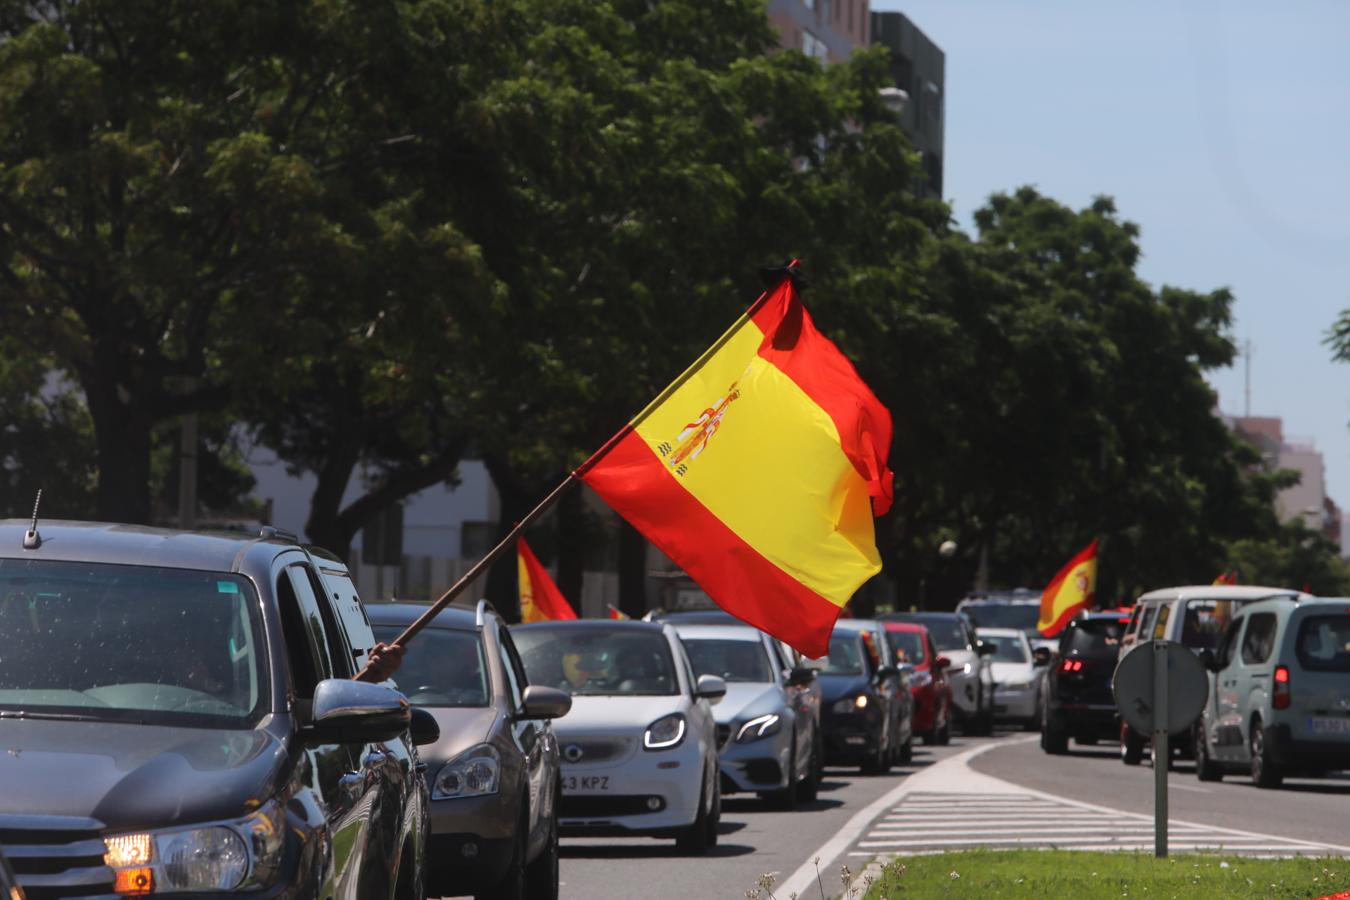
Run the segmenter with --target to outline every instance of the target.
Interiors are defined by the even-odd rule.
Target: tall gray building
[[[884,45],[890,50],[892,75],[896,86],[907,93],[908,99],[901,116],[901,126],[921,154],[923,167],[927,177],[927,192],[933,196],[942,197],[943,186],[945,91],[945,53],[903,14],[898,12],[871,12],[871,43]]]
[[[848,58],[856,47],[866,47],[870,42],[868,37],[870,0],[767,0],[767,12],[770,22],[778,32],[781,46],[785,49],[798,49],[808,56],[827,62],[839,62]]]

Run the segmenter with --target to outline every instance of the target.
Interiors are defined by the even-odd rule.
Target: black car
[[[862,631],[837,628],[831,636],[826,664],[817,674],[822,691],[822,726],[827,764],[842,766],[857,765],[865,774],[880,774],[888,771],[898,752],[893,746],[894,716],[891,706],[892,689],[889,682],[899,676],[896,667],[882,665],[877,656],[870,652]]]
[[[0,726],[6,751],[0,757],[0,840],[27,895],[42,898],[139,893],[416,900],[424,896],[427,788],[413,743],[436,739],[436,723],[390,686],[351,680],[366,662],[375,640],[344,564],[282,535],[207,534],[92,523],[44,523],[26,539],[27,521],[0,521]]]
[[[1112,691],[1112,679],[1122,638],[1130,617],[1116,613],[1090,613],[1071,620],[1060,635],[1056,652],[1052,655],[1043,677],[1041,746],[1048,754],[1066,753],[1069,738],[1088,744],[1119,738],[1120,723]]]
[[[472,608],[450,606],[440,611],[409,645],[395,680],[414,704],[431,712],[440,726],[441,740],[420,750],[431,788],[428,888],[433,896],[461,894],[469,890],[494,898],[544,900],[558,897],[559,876],[558,811],[561,793],[559,747],[548,720],[565,714],[572,707],[570,695],[550,687],[528,684],[520,658],[504,623],[485,601]],[[428,609],[425,604],[371,604],[367,610],[377,637],[388,644]]]

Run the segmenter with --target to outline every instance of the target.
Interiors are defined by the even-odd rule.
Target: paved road
[[[1350,846],[1350,835],[1345,826],[1346,809],[1350,807],[1350,776],[1319,779],[1289,779],[1281,790],[1267,790],[1254,787],[1246,776],[1228,775],[1222,783],[1201,783],[1195,777],[1193,764],[1180,760],[1169,778],[1169,805],[1172,819],[1219,827],[1254,831],[1304,841]],[[1069,755],[1048,757],[1035,742],[1007,743],[978,756],[970,762],[973,770],[1025,787],[1137,814],[1153,816],[1153,770],[1147,765],[1132,767],[1120,763],[1115,744],[1084,747],[1071,742]]]

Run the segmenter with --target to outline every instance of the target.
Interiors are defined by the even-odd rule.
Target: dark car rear
[[[1041,745],[1048,754],[1066,753],[1068,739],[1090,744],[1102,740],[1116,740],[1119,733],[1119,721],[1111,686],[1121,640],[1129,623],[1129,616],[1117,613],[1093,613],[1070,621],[1060,636],[1058,646],[1045,675]]]

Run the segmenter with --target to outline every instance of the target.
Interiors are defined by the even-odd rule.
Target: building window
[[[820,39],[808,30],[803,30],[802,35],[802,52],[809,57],[821,60],[828,60],[828,46]]]

